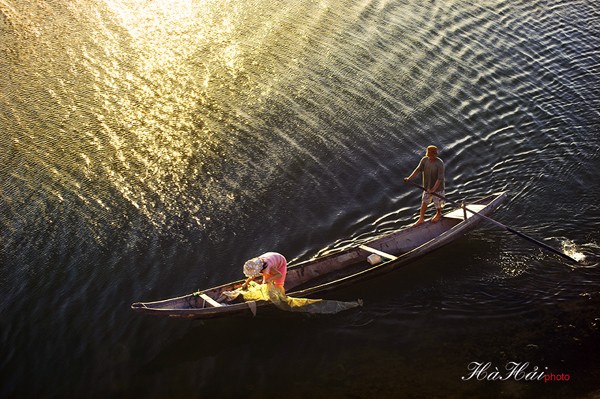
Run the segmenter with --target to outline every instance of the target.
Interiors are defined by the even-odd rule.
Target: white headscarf
[[[246,277],[255,277],[259,276],[264,267],[264,265],[263,261],[258,258],[254,258],[249,260],[244,264],[243,268],[243,272]]]

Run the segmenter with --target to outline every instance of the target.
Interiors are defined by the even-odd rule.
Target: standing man
[[[425,190],[422,195],[422,202],[420,210],[420,215],[418,220],[414,225],[418,225],[424,222],[424,218],[427,206],[432,202],[436,205],[436,215],[430,220],[435,223],[442,217],[441,210],[444,205],[444,201],[431,193],[435,193],[443,197],[445,188],[444,179],[444,163],[438,156],[438,150],[436,146],[431,145],[426,148],[426,156],[422,158],[419,164],[409,177],[405,178],[404,181],[407,182],[421,173],[422,175],[423,186]]]

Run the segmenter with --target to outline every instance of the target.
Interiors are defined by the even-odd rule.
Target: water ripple
[[[599,7],[588,1],[391,2],[387,1],[296,2],[79,0],[75,1],[0,0],[0,228],[0,281],[3,291],[1,340],[9,383],[0,387],[0,396],[88,396],[92,389],[115,396],[107,387],[133,387],[120,396],[167,396],[173,381],[188,381],[177,394],[195,396],[200,388],[223,386],[223,369],[244,375],[257,353],[243,344],[246,321],[207,324],[177,345],[182,325],[131,317],[129,302],[181,294],[241,277],[240,264],[264,250],[278,250],[295,262],[361,242],[410,223],[417,216],[420,192],[401,182],[417,164],[428,144],[437,144],[447,168],[447,196],[456,201],[503,189],[511,198],[493,217],[553,246],[585,255],[588,262],[572,266],[515,236],[488,224],[398,273],[354,288],[348,295],[365,298],[365,306],[354,314],[325,321],[303,320],[283,330],[296,349],[281,344],[281,357],[298,358],[297,348],[318,348],[299,357],[326,370],[349,347],[368,347],[388,354],[391,341],[404,359],[393,358],[394,370],[406,375],[407,348],[419,348],[418,356],[433,365],[447,349],[494,357],[497,344],[483,349],[475,332],[482,319],[507,335],[534,321],[554,331],[552,307],[580,303],[586,318],[598,283],[599,186],[595,183],[599,160],[600,59],[597,49]],[[443,331],[466,345],[440,348],[435,331]],[[239,362],[224,362],[218,352],[234,341]],[[282,324],[253,320],[251,330],[266,334]],[[200,346],[190,354],[183,346],[198,339],[216,344],[208,353]],[[156,355],[150,376],[130,371]],[[320,335],[318,346],[312,340],[316,329],[344,339],[333,342]],[[64,359],[66,370],[46,367],[55,359]],[[249,377],[248,384],[266,389],[267,384]],[[447,384],[459,397],[465,387]],[[535,332],[536,341],[547,342],[545,333]],[[409,397],[424,393],[393,389]],[[431,384],[417,375],[417,388]],[[374,381],[368,371],[360,381]],[[157,391],[138,389],[147,383]]]

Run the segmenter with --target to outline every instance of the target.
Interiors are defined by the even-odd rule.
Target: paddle
[[[471,210],[464,205],[464,209],[475,215],[476,215],[510,232],[522,238],[542,247],[547,250],[559,255],[573,262],[578,263],[578,261],[566,254],[548,245],[514,229],[499,222],[491,218],[477,212]],[[431,194],[442,199],[447,202],[456,206],[460,206],[454,202],[449,200],[445,197],[436,193]],[[406,181],[409,183],[419,188],[424,191],[428,191],[424,187],[411,181]]]

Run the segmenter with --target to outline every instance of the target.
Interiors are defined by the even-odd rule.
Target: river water
[[[600,165],[600,7],[591,0],[463,1],[93,0],[0,0],[0,350],[0,397],[107,398],[249,397],[334,398],[480,398],[597,397],[600,393],[600,310],[600,189],[597,176]],[[364,307],[331,316],[309,317],[281,314],[208,321],[175,321],[133,314],[130,303],[177,296],[240,278],[243,261],[271,249],[285,254],[292,264],[405,226],[416,220],[420,192],[402,183],[431,143],[438,146],[446,167],[448,197],[456,201],[502,190],[509,191],[510,201],[493,216],[499,221],[586,260],[575,265],[489,224],[398,272],[330,295],[334,299],[364,299]],[[505,369],[515,364],[555,380],[546,382],[524,380]],[[502,376],[503,381],[469,379],[475,363],[488,364],[487,377]]]

